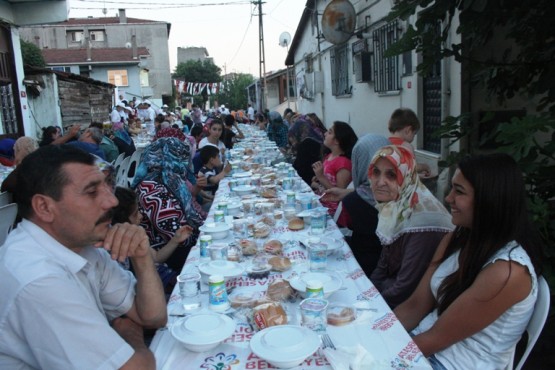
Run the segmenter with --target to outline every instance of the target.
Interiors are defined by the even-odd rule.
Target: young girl
[[[172,269],[164,263],[183,242],[191,236],[193,229],[190,225],[185,225],[176,230],[175,235],[170,239],[168,243],[157,249],[151,248],[152,255],[165,290],[167,294],[171,294],[172,290],[175,285],[177,276],[179,272]],[[138,205],[137,195],[132,189],[120,187],[116,187],[115,191],[115,195],[118,200],[118,206],[114,207],[112,223],[123,223],[127,222],[132,224],[139,225],[142,218]]]
[[[538,291],[538,276],[541,272],[541,244],[536,237],[536,232],[528,217],[526,194],[521,171],[514,160],[506,154],[492,154],[465,158],[459,164],[452,179],[452,189],[445,200],[451,207],[452,222],[456,225],[455,231],[446,235],[435,254],[429,267],[412,296],[396,308],[394,312],[407,331],[412,331],[414,342],[429,359],[434,369],[506,369],[513,355],[514,349],[529,321],[534,309]]]
[[[212,145],[216,147],[220,150],[220,156],[223,161],[226,148],[224,143],[220,140],[224,127],[223,122],[219,119],[213,119],[210,125],[208,136],[200,140],[198,147],[198,149],[202,149],[205,145]]]
[[[318,194],[322,194],[328,189],[333,187],[342,188],[347,188],[352,179],[352,167],[351,156],[352,150],[357,141],[357,136],[349,124],[339,121],[335,121],[331,128],[325,133],[324,146],[332,152],[324,157],[323,161],[315,162],[312,166],[315,174],[311,186]],[[335,201],[323,201],[322,204],[328,208],[328,212],[332,217],[335,213],[339,203]],[[348,222],[348,217],[347,213],[342,212],[337,223],[341,226],[347,226]]]

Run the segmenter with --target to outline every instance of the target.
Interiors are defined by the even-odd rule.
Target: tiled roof
[[[87,63],[87,49],[83,48],[78,49],[42,49],[41,51],[46,63],[50,65],[55,64],[57,65],[67,63]],[[95,63],[104,62],[139,62],[139,59],[133,59],[133,52],[131,48],[91,48],[91,62]],[[145,47],[139,47],[137,50],[137,56],[149,56],[149,50]]]
[[[61,26],[66,26],[89,25],[116,24],[120,23],[120,17],[106,17],[104,18],[70,18],[66,21],[57,23],[54,25]],[[133,18],[127,18],[126,21],[127,24],[134,23],[167,23],[160,21],[148,20]]]

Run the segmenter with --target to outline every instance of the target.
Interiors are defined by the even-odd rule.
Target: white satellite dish
[[[129,49],[133,46],[132,45],[131,42],[126,42],[125,45],[126,48]]]
[[[356,13],[353,5],[347,0],[332,0],[326,7],[322,16],[322,32],[326,41],[327,41],[333,44],[340,44],[350,39],[354,32],[356,21]]]
[[[288,47],[290,44],[291,40],[291,36],[288,32],[284,32],[280,34],[279,39],[279,45],[283,47]]]

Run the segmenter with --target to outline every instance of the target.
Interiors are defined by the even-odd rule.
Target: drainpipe
[[[132,48],[132,57],[134,60],[138,59],[138,52],[137,48],[136,35],[133,34],[131,38]]]
[[[85,37],[86,49],[86,60],[90,62],[92,59],[92,49],[90,39],[88,35]]]

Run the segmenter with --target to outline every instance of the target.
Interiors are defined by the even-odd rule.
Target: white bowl
[[[200,264],[198,267],[202,277],[202,281],[208,283],[208,278],[212,275],[222,275],[226,279],[227,279],[242,275],[245,270],[243,266],[236,262],[225,260],[215,260]]]
[[[237,186],[233,188],[233,191],[239,195],[244,195],[252,193],[256,190],[256,187],[251,185],[240,185],[242,186]]]
[[[317,351],[320,345],[320,339],[316,333],[304,327],[293,325],[280,325],[266,328],[258,332],[251,338],[250,347],[253,353],[277,368],[292,368],[298,366],[307,358]]]
[[[176,322],[172,325],[170,331],[173,337],[182,343],[189,350],[195,352],[204,352],[213,349],[235,332],[236,323],[227,315],[210,312],[199,312],[199,313],[184,317]]]
[[[218,223],[208,223],[203,225],[199,227],[199,230],[206,234],[211,235],[213,240],[223,239],[226,238],[231,228],[227,223],[220,222]]]
[[[326,271],[324,272],[307,272],[303,273],[299,276],[295,276],[289,280],[290,285],[301,294],[302,297],[305,297],[306,291],[306,282],[312,280],[317,280],[322,282],[324,293],[324,297],[327,298],[341,288],[343,284],[343,280],[339,274],[333,271]]]
[[[232,216],[240,213],[242,204],[237,202],[238,203],[229,203],[228,206],[228,214]]]

